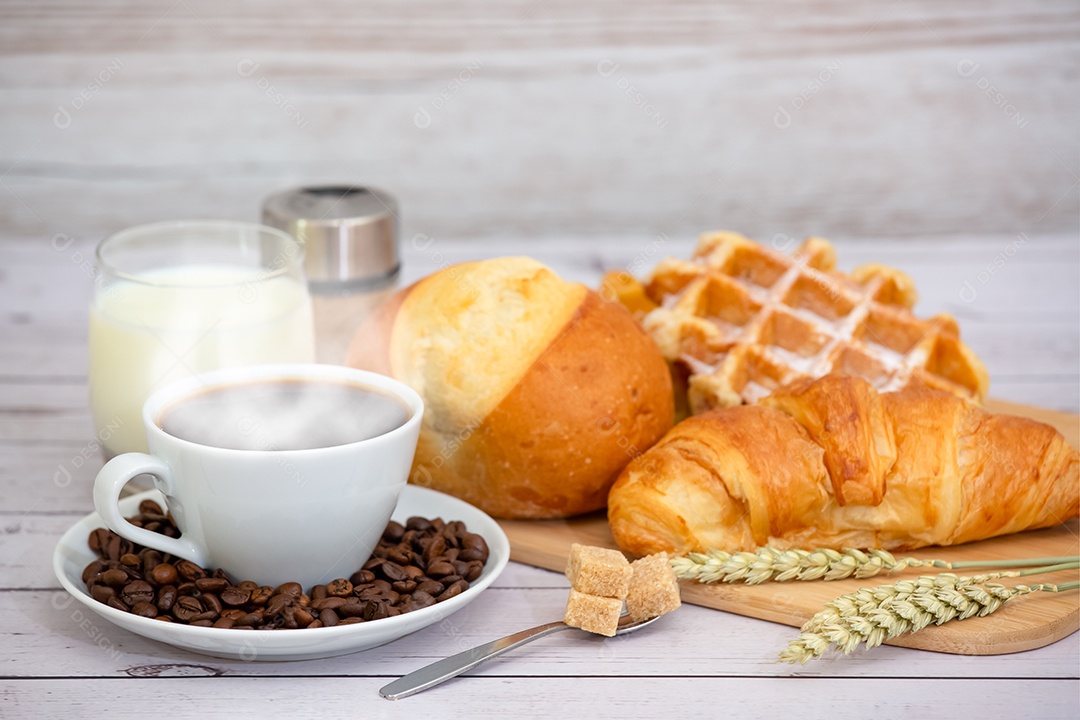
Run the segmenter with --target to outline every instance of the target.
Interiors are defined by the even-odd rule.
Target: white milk
[[[265,279],[260,269],[235,265],[188,265],[141,274],[144,283],[116,279],[96,296],[90,312],[89,369],[91,404],[96,431],[108,455],[147,449],[140,416],[143,403],[152,392],[172,382],[213,369],[248,364],[314,361],[311,304],[303,284],[285,275]]]

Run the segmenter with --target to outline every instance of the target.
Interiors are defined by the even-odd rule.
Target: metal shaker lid
[[[308,281],[315,287],[331,289],[335,286],[359,289],[381,286],[393,281],[399,272],[400,263],[397,239],[397,205],[393,197],[381,190],[359,186],[342,185],[302,187],[280,191],[265,199],[262,210],[262,223],[287,232],[303,244],[306,252],[305,269]]]

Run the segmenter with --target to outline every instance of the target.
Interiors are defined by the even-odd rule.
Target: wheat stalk
[[[829,549],[801,550],[797,549],[781,550],[771,547],[763,547],[754,552],[739,552],[731,553],[713,549],[703,553],[689,553],[686,557],[674,557],[670,562],[678,577],[703,583],[734,582],[743,581],[747,584],[756,584],[767,581],[839,580],[854,577],[862,579],[874,576],[882,572],[896,572],[909,568],[931,567],[945,569],[1026,567],[1080,561],[1080,556],[998,561],[971,561],[953,562],[933,559],[897,558],[887,551],[878,549],[862,550],[848,548],[841,551]]]
[[[906,632],[917,632],[931,624],[940,625],[951,620],[989,615],[1014,598],[1036,592],[1060,592],[1080,588],[1080,582],[1008,586],[987,581],[1007,577],[1017,577],[1080,568],[1080,562],[1067,562],[1023,571],[1004,571],[962,578],[948,573],[900,581],[894,584],[862,589],[839,597],[830,602],[801,628],[800,634],[779,656],[779,661],[803,664],[822,655],[831,645],[848,655],[862,643],[869,649]]]

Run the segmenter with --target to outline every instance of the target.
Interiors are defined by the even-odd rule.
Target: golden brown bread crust
[[[1059,523],[1080,515],[1080,464],[1077,453],[1053,427],[1023,418],[993,414],[949,394],[918,387],[880,395],[864,381],[849,377],[831,376],[778,391],[765,406],[746,406],[702,413],[679,424],[654,447],[625,468],[610,493],[608,514],[613,534],[621,549],[639,556],[661,551],[680,553],[709,549],[744,550],[767,544],[783,547],[878,547],[892,549],[955,544]],[[877,486],[876,471],[884,466],[884,490],[878,503],[860,491]],[[835,489],[847,487],[853,481],[857,496],[842,502]],[[856,417],[836,415],[829,424],[829,408],[836,406]],[[883,430],[870,430],[883,419],[890,426],[892,444]],[[845,478],[830,477],[838,470]]]
[[[426,410],[411,481],[453,494],[499,517],[534,518],[564,517],[602,508],[619,469],[661,437],[673,425],[673,401],[669,371],[654,342],[618,302],[607,302],[578,284],[561,281],[538,262],[506,259],[453,266],[457,280],[438,274],[399,293],[361,328],[350,352],[349,364],[390,374],[412,385],[425,398]],[[512,319],[490,317],[508,307],[521,305]],[[486,293],[496,293],[498,304],[488,304]]]

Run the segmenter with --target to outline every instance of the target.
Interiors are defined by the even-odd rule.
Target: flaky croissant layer
[[[930,545],[950,545],[1057,524],[1080,515],[1080,461],[1077,453],[1053,427],[1026,418],[994,414],[948,394],[918,387],[881,395],[861,378],[829,376],[784,387],[760,403],[704,413],[685,420],[623,470],[608,497],[608,516],[614,538],[622,549],[639,556],[661,551],[680,553],[707,549],[748,550],[759,546],[910,549]]]

